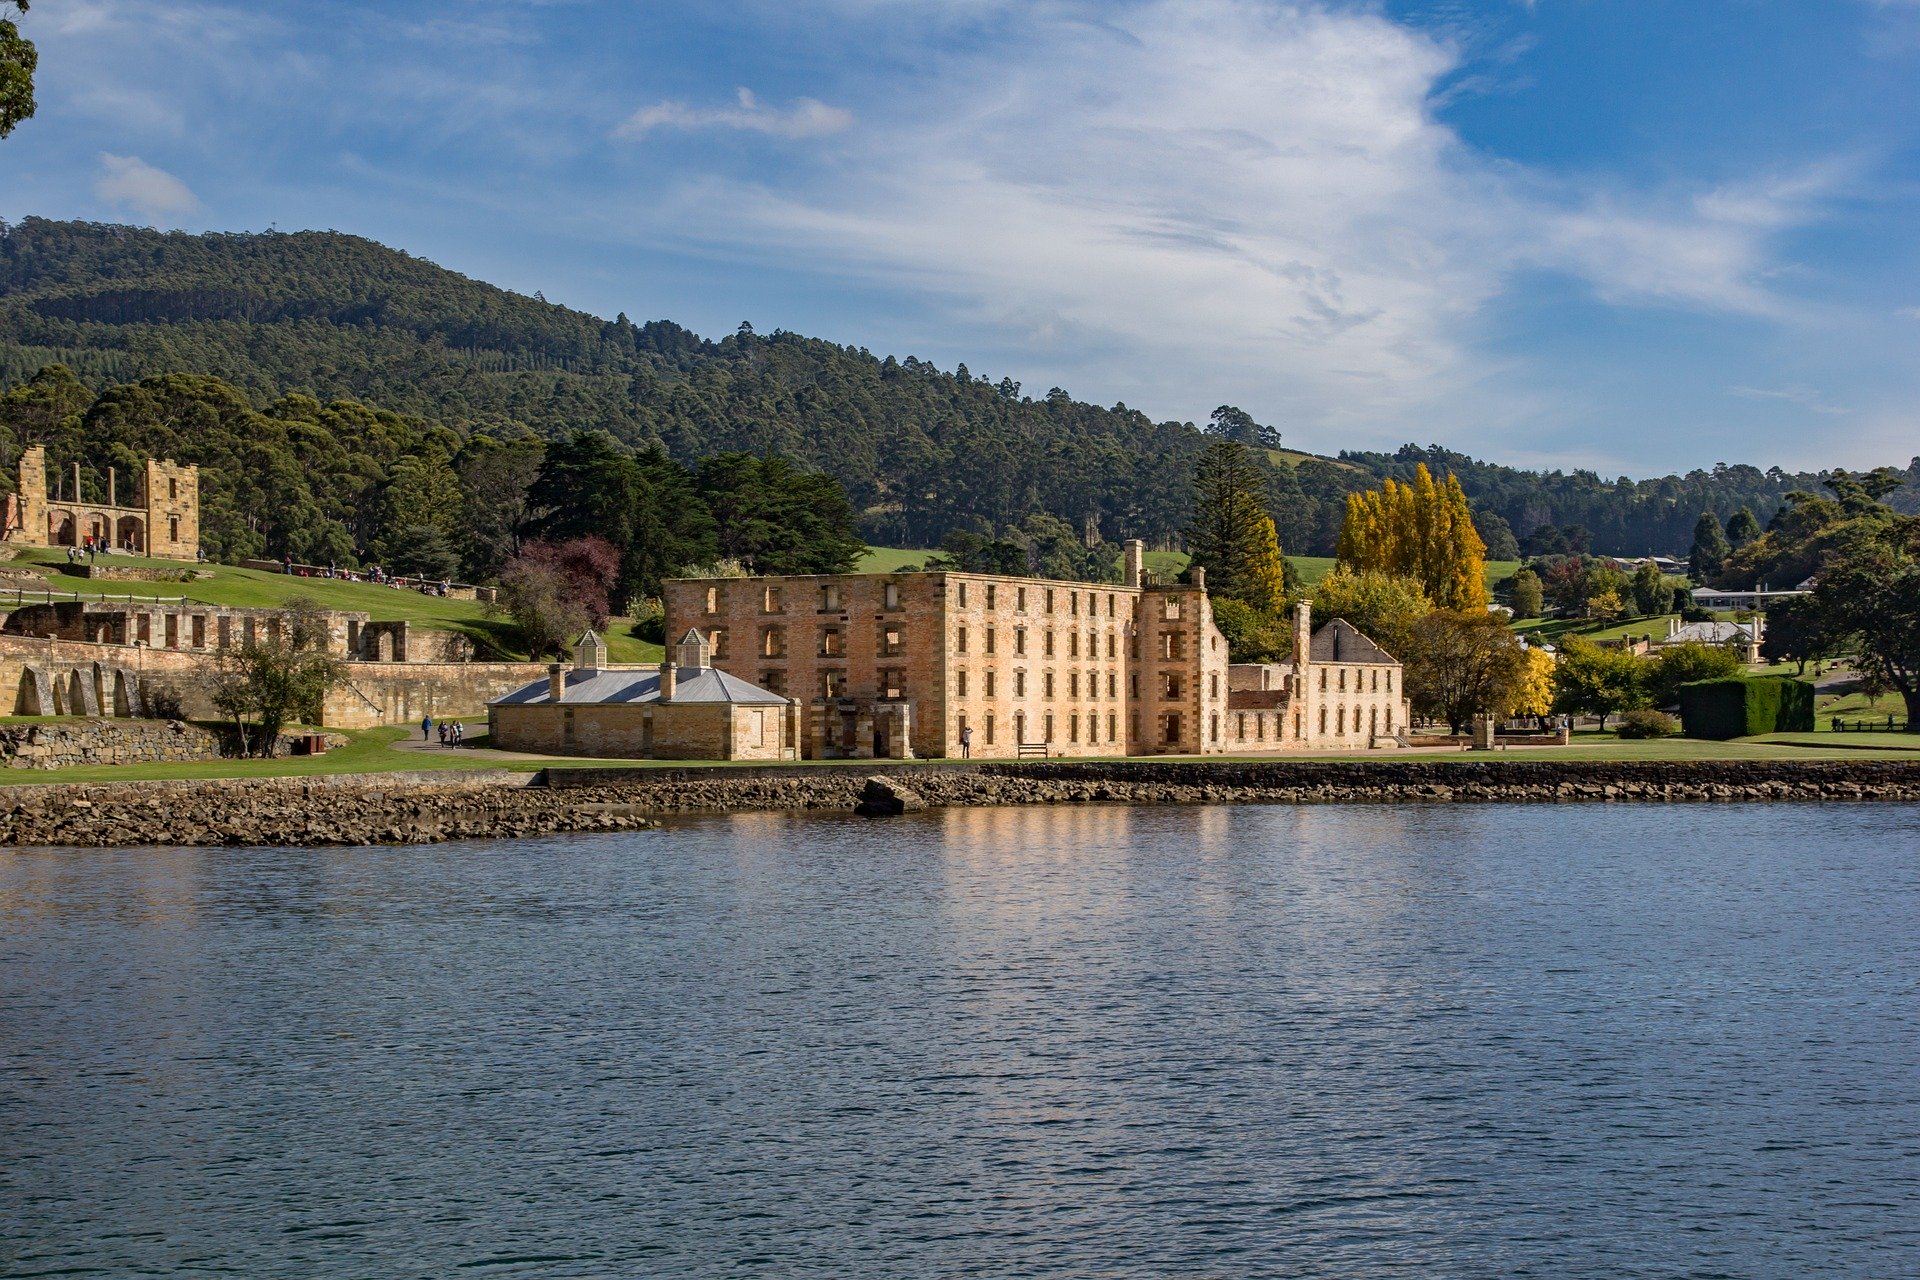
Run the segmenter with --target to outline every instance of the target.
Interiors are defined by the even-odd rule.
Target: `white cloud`
[[[1920,306],[1907,306],[1896,310],[1895,315],[1901,318],[1920,320]]]
[[[1778,388],[1760,388],[1745,386],[1733,386],[1728,388],[1729,394],[1743,399],[1772,400],[1794,404],[1819,414],[1833,416],[1843,416],[1851,413],[1848,409],[1828,403],[1818,389],[1802,384],[1796,384]]]
[[[727,108],[696,108],[683,103],[669,101],[638,109],[614,131],[617,138],[638,139],[660,129],[731,128],[791,139],[819,137],[839,132],[851,126],[854,117],[847,111],[810,98],[800,98],[785,110],[761,104],[747,87],[738,88],[735,106]]]
[[[100,156],[101,169],[94,182],[94,194],[103,201],[128,207],[151,218],[160,218],[194,212],[201,207],[199,200],[181,180],[137,157],[116,155],[103,152]]]
[[[661,224],[735,248],[748,243],[895,286],[905,281],[947,297],[954,312],[1057,370],[1157,411],[1189,416],[1229,399],[1274,422],[1322,427],[1321,439],[1378,442],[1467,422],[1523,421],[1541,406],[1487,390],[1499,371],[1477,353],[1478,320],[1519,269],[1572,272],[1608,301],[1760,315],[1783,311],[1768,290],[1771,238],[1805,218],[1827,174],[1793,175],[1766,183],[1651,198],[1529,173],[1480,156],[1433,116],[1432,95],[1460,63],[1453,47],[1367,9],[1249,0],[1149,0],[1124,9],[1042,7],[982,57],[935,62],[919,93],[896,98],[811,188],[711,181],[680,190]],[[718,120],[670,104],[630,120],[629,130]]]

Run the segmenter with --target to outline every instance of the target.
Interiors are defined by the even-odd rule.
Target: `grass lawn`
[[[394,725],[352,733],[350,744],[318,756],[286,756],[264,759],[69,767],[55,770],[0,770],[0,785],[81,782],[124,783],[164,779],[276,777],[453,769],[514,768],[515,763],[486,759],[487,753],[461,750],[406,752],[391,749],[392,742],[418,730]],[[517,767],[529,771],[540,766],[523,761]]]
[[[306,596],[328,609],[366,612],[378,621],[403,620],[422,630],[461,633],[505,658],[525,658],[517,627],[504,617],[489,616],[485,605],[475,601],[435,597],[414,590],[338,579],[308,578],[223,565],[192,565],[176,561],[113,555],[106,563],[156,568],[200,570],[213,576],[186,582],[128,582],[82,578],[59,572],[66,566],[63,550],[32,548],[23,550],[11,563],[46,573],[51,589],[101,597],[189,599],[207,604],[240,607],[277,608],[294,596]],[[662,647],[634,638],[623,622],[608,627],[609,658],[617,662],[658,662]],[[0,590],[0,608],[8,602],[7,592]]]
[[[1512,629],[1521,634],[1557,643],[1565,636],[1578,635],[1591,640],[1615,640],[1628,636],[1652,635],[1657,643],[1667,636],[1669,620],[1679,621],[1679,614],[1665,614],[1632,618],[1621,622],[1604,624],[1582,619],[1517,619]]]

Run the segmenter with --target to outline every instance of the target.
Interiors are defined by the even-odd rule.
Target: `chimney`
[[[1310,650],[1312,630],[1311,605],[1308,600],[1302,600],[1296,604],[1294,612],[1294,661],[1296,670],[1303,672],[1310,659]]]
[[[1124,567],[1124,585],[1130,588],[1137,589],[1143,586],[1145,541],[1138,539],[1129,539],[1123,543]]]
[[[562,700],[564,692],[564,669],[558,662],[548,665],[548,695],[550,702],[558,703]]]
[[[665,658],[660,665],[659,674],[659,701],[664,702],[671,702],[676,692],[676,666],[671,658]]]
[[[1190,577],[1193,586],[1204,592],[1206,588],[1206,569],[1202,566],[1195,566],[1190,569]]]

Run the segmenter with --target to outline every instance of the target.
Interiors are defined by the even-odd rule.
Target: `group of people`
[[[100,555],[110,553],[114,550],[105,539],[87,535],[80,546],[67,546],[66,553],[68,563],[73,564],[85,561],[90,563]],[[125,545],[118,549],[127,554],[137,554],[137,548],[130,538]]]
[[[464,735],[464,724],[459,721],[436,721],[430,716],[425,716],[421,723],[423,742],[429,742],[437,726],[441,747],[459,747],[463,745]]]
[[[283,558],[284,573],[308,578],[316,573],[322,578],[356,582],[364,582],[401,588],[411,586],[427,594],[443,597],[450,595],[452,584],[445,578],[436,584],[423,580],[411,580],[388,573],[377,564],[369,566],[364,572],[338,568],[332,563],[319,570],[295,564],[289,555]]]

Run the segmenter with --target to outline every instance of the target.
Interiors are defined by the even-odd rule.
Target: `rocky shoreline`
[[[1233,763],[1141,761],[932,765],[913,767],[772,766],[727,768],[555,769],[539,775],[491,771],[15,786],[0,792],[0,846],[354,845],[533,836],[561,832],[638,830],[676,814],[765,811],[902,812],[924,807],[1062,804],[1869,801],[1920,802],[1920,761],[1506,762],[1340,760]]]

